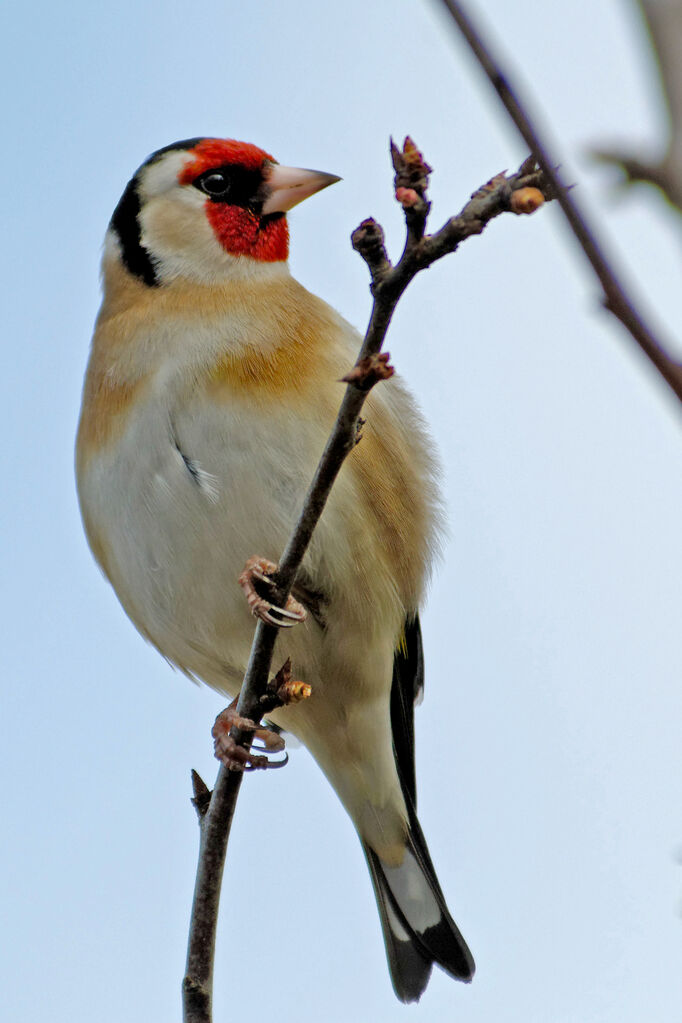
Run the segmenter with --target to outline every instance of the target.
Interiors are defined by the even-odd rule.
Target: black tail
[[[393,988],[402,1002],[417,1002],[426,986],[434,963],[458,980],[471,981],[475,968],[474,959],[447,908],[416,814],[416,789],[414,765],[414,703],[423,689],[424,680],[422,643],[419,620],[416,615],[405,622],[403,642],[395,653],[391,699],[391,718],[395,759],[408,814],[408,835],[403,862],[397,867],[387,866],[367,844],[363,846],[370,870],[380,915]]]
[[[369,846],[363,844],[373,883],[380,916],[392,982],[397,996],[403,1002],[416,1002],[426,988],[434,962],[456,979],[469,982],[474,975],[475,963],[466,943],[449,913],[420,827],[413,809],[409,807],[409,840],[402,863],[397,867],[387,867]]]

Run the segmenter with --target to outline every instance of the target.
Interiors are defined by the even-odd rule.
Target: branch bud
[[[534,187],[526,187],[516,190],[512,193],[510,201],[510,208],[512,212],[518,215],[525,214],[532,214],[544,204],[545,200],[541,191]]]

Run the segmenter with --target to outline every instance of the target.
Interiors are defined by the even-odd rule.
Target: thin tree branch
[[[672,168],[665,162],[656,163],[652,160],[646,160],[643,156],[615,148],[593,148],[590,153],[595,162],[616,167],[622,172],[622,181],[618,183],[621,187],[636,184],[649,184],[658,188],[671,207],[678,213],[682,215],[682,174],[676,167]]]
[[[600,162],[617,166],[623,172],[624,184],[641,182],[651,184],[658,188],[675,211],[682,214],[682,62],[680,58],[680,41],[682,37],[682,0],[637,0],[648,34],[651,53],[658,74],[660,90],[668,121],[668,138],[666,150],[657,160],[644,154],[617,148],[597,148],[592,155]]]
[[[682,364],[671,355],[654,335],[630,300],[605,255],[603,246],[579,209],[574,197],[562,184],[555,169],[555,164],[528,113],[520,101],[498,59],[494,57],[489,46],[457,0],[442,0],[443,5],[461,32],[499,96],[507,111],[545,175],[568,222],[571,229],[597,276],[604,292],[604,305],[624,326],[676,395],[682,402]]]
[[[409,137],[401,151],[391,142],[391,153],[396,172],[395,193],[404,210],[407,230],[404,250],[398,263],[393,267],[385,250],[382,229],[372,218],[364,221],[352,234],[352,244],[368,265],[374,302],[367,331],[356,364],[343,379],[348,383],[336,421],[305,498],[300,516],[282,555],[275,578],[276,589],[270,598],[275,605],[284,606],[333,484],[344,461],[359,440],[359,414],[373,385],[394,373],[381,349],[394,311],[402,293],[417,273],[456,248],[464,239],[482,232],[489,221],[503,212],[530,213],[554,194],[533,160],[527,160],[515,175],[499,174],[475,193],[457,217],[450,218],[434,236],[424,234],[430,205],[426,195],[430,169]],[[194,774],[194,803],[200,819],[201,841],[190,929],[186,974],[183,981],[184,1023],[211,1023],[212,977],[219,897],[229,832],[243,775],[221,766],[209,803],[205,784]],[[269,674],[278,629],[259,620],[256,626],[250,657],[236,709],[238,715],[258,722],[263,715]],[[248,745],[250,735],[233,728],[230,736],[243,746]]]

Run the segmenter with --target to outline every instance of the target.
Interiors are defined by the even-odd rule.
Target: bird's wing
[[[412,618],[408,618],[405,623],[403,636],[394,656],[393,673],[390,706],[394,753],[402,788],[416,808],[416,790],[414,736],[414,706],[424,688],[424,668],[422,638],[419,618],[417,614]]]
[[[363,846],[371,874],[381,921],[392,982],[398,998],[404,1002],[417,1002],[428,982],[433,963],[437,964],[452,976],[465,981],[471,980],[475,969],[474,960],[446,905],[415,810],[416,798],[414,755],[414,704],[423,689],[423,653],[419,620],[416,615],[405,622],[404,635],[395,654],[391,695],[391,719],[395,759],[407,809],[407,833],[404,857],[398,866],[387,866],[365,840]]]

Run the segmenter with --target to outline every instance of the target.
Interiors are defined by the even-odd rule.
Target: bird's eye
[[[230,186],[230,181],[225,173],[218,171],[213,171],[199,177],[194,184],[211,197],[223,197],[228,193]]]

